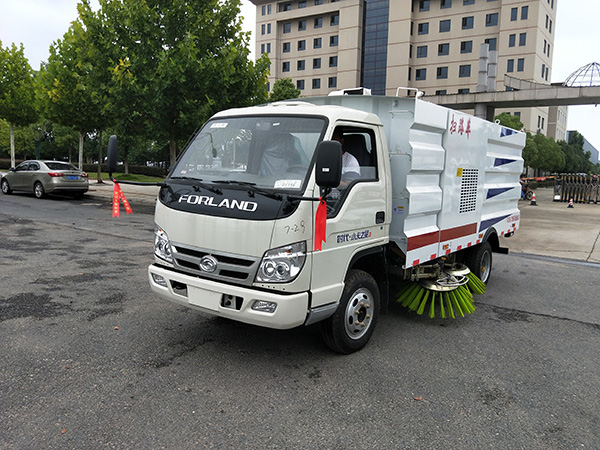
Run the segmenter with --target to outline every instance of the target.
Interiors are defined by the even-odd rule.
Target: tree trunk
[[[102,139],[102,130],[99,130],[98,136],[99,142],[98,158],[97,179],[97,183],[103,183],[101,176],[101,168],[103,160]]]
[[[83,161],[83,152],[84,136],[82,132],[79,132],[79,154],[78,169],[82,171]]]
[[[14,133],[14,126],[13,122],[10,122],[10,141],[11,161],[11,167],[15,167],[16,165],[15,154]]]
[[[177,145],[175,140],[171,140],[169,141],[170,159],[170,167],[173,167],[176,161],[177,154]]]

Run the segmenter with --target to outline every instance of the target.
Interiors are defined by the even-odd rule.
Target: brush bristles
[[[465,285],[460,286],[456,289],[442,292],[426,289],[417,282],[414,282],[406,284],[397,297],[397,301],[404,306],[420,315],[424,313],[429,301],[429,307],[428,312],[430,318],[435,318],[436,315],[444,319],[448,317],[453,318],[474,312],[475,308],[473,296],[470,289]],[[476,293],[483,293],[485,290],[485,286],[477,277],[473,276],[476,288],[471,288]],[[469,286],[471,283],[471,277],[469,277]]]

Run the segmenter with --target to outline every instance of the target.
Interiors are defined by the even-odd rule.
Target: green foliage
[[[519,131],[523,130],[524,126],[523,124],[517,116],[506,113],[502,113],[494,118],[503,126]]]
[[[289,78],[281,78],[274,83],[272,91],[269,97],[269,102],[273,102],[290,99],[294,99],[300,97],[301,91],[295,87],[293,81]]]
[[[24,55],[24,50],[22,44],[18,49],[14,43],[8,48],[3,48],[0,41],[0,118],[4,119],[10,123],[23,126],[36,121],[37,115],[35,97],[35,90],[34,73]]]
[[[18,158],[27,159],[35,156],[35,134],[33,129],[28,126],[14,126],[15,156]],[[10,131],[9,124],[7,121],[0,119],[0,157],[10,157]]]
[[[565,173],[597,173],[597,165],[592,164],[590,160],[590,152],[584,152],[584,139],[582,135],[576,131],[569,134],[569,143],[563,141],[560,143],[562,152],[565,158],[565,164],[562,170]]]

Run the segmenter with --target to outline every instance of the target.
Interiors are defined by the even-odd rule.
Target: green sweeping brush
[[[430,280],[423,280],[419,282],[414,282],[406,283],[400,290],[398,294],[397,301],[404,306],[422,316],[427,308],[430,319],[438,316],[444,319],[448,317],[453,318],[474,312],[475,308],[474,301],[472,293],[480,294],[485,291],[485,284],[475,276],[470,274],[468,283],[455,287],[449,287],[441,286],[435,282]]]

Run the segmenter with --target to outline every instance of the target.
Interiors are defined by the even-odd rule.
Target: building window
[[[428,34],[429,28],[429,23],[425,22],[426,23],[422,23],[418,24],[418,33],[419,35],[423,35]]]
[[[261,54],[264,54],[265,52],[265,44],[261,44]]]
[[[521,10],[521,20],[527,20],[528,18],[528,6],[523,6]]]
[[[291,51],[291,46],[290,42],[285,42],[283,43],[283,47],[282,49],[283,53],[286,53]]]
[[[330,57],[329,58],[329,67],[337,67],[338,65],[338,57],[336,56],[332,56]]]
[[[419,11],[422,12],[429,11],[430,9],[430,1],[428,0],[420,0],[419,3]]]
[[[440,3],[441,9],[450,8],[452,7],[452,0],[441,0],[441,5]]]
[[[437,79],[447,79],[448,77],[448,67],[438,67],[437,69],[437,73],[436,75]]]
[[[336,88],[337,86],[337,77],[329,77],[328,82],[328,88]]]
[[[291,33],[291,23],[284,23],[283,26],[283,32],[284,34]]]
[[[450,44],[448,43],[443,43],[438,45],[438,56],[442,56],[447,55],[449,54]]]
[[[417,81],[421,81],[426,80],[426,68],[421,68],[423,69],[416,69],[415,74],[415,78]]]
[[[527,33],[520,33],[519,38],[519,46],[525,46],[526,44],[526,39]]]
[[[263,5],[261,9],[262,16],[266,15],[266,5]]]
[[[507,72],[510,73],[514,72],[514,59],[511,59],[507,60]]]
[[[304,90],[305,86],[305,81],[303,80],[298,80],[297,79],[296,84],[297,89],[302,90]]]
[[[302,51],[306,50],[306,41],[304,40],[300,40],[298,41],[298,45],[297,47],[298,51]]]
[[[298,31],[302,31],[306,30],[306,20],[299,20],[298,25]]]
[[[518,8],[516,7],[512,8],[511,9],[511,16],[510,20],[512,21],[516,21],[518,18]]]
[[[321,17],[319,17],[314,19],[314,27],[315,29],[320,28],[323,26],[323,18]]]
[[[313,41],[313,48],[316,49],[320,49],[322,46],[322,38],[315,38]]]
[[[313,61],[313,69],[320,69],[321,67],[321,58],[314,58]]]
[[[498,24],[498,13],[489,13],[491,14],[486,14],[486,23],[485,21],[486,27],[493,26],[497,26]]]
[[[282,12],[291,11],[292,7],[291,2],[284,2],[279,4],[279,12]]]
[[[495,38],[488,38],[483,41],[488,44],[490,52],[491,51],[495,51],[497,48],[497,39]]]
[[[470,77],[471,75],[471,65],[460,65],[459,68],[459,77]]]
[[[306,70],[305,69],[305,60],[298,60],[297,63],[297,70],[300,71]]]
[[[461,42],[461,53],[471,53],[472,51],[472,46],[473,42],[471,41],[465,41]]]
[[[462,29],[472,29],[474,25],[474,16],[468,16],[462,18]]]
[[[441,20],[439,24],[439,32],[449,32],[451,28],[451,22],[448,18],[448,20]]]
[[[515,47],[516,43],[516,34],[510,34],[509,37],[508,46],[511,47]]]
[[[271,43],[267,43],[266,49],[267,53],[270,53],[271,51]]]
[[[330,47],[338,46],[338,36],[336,35],[334,36],[330,36]]]
[[[542,64],[541,71],[541,77],[544,78],[546,71],[546,65],[544,64]]]
[[[322,5],[323,5],[323,0],[315,0],[314,3],[315,6]]]
[[[267,25],[263,24],[261,26],[261,35],[265,35],[266,31],[266,26]]]
[[[339,14],[335,14],[331,16],[330,21],[330,26],[335,26],[339,25]]]
[[[298,9],[306,8],[307,4],[306,0],[299,0],[298,5]]]
[[[447,95],[447,90],[443,89],[445,90],[437,90],[435,91],[435,95]]]
[[[473,5],[475,2],[475,0],[463,0],[463,5]]]
[[[468,94],[470,93],[470,89],[468,88],[460,88],[462,89],[458,89],[458,94]]]
[[[318,78],[314,78],[316,79],[312,79],[312,88],[315,89],[320,89],[321,85],[321,80]]]
[[[427,57],[428,49],[428,47],[426,46],[418,46],[417,49],[417,58],[423,58]]]
[[[517,72],[522,72],[524,71],[524,67],[525,59],[523,58],[519,58],[517,61]]]
[[[290,70],[290,62],[283,62],[282,67],[282,72],[289,72]]]

